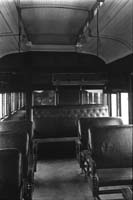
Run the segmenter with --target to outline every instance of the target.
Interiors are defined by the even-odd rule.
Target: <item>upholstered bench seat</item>
[[[84,117],[103,117],[108,116],[108,106],[100,105],[96,105],[92,104],[94,105],[69,105],[47,106],[34,106],[33,109],[33,129],[34,135],[33,139],[35,156],[37,163],[37,154],[38,156],[40,152],[48,152],[48,156],[50,151],[54,149],[55,149],[55,154],[57,155],[59,153],[64,151],[64,155],[65,153],[65,149],[72,154],[76,154],[75,142],[75,138],[77,139],[78,135],[77,126],[77,122],[79,118]],[[44,149],[39,150],[43,145]],[[61,147],[59,151],[58,150],[59,146]],[[56,146],[57,144],[57,148],[53,148]],[[48,146],[47,150],[45,147]],[[62,148],[65,146],[67,148]]]
[[[121,118],[115,117],[93,117],[91,118],[80,118],[78,121],[78,132],[79,140],[77,144],[77,158],[79,162],[80,166],[82,170],[82,171],[86,172],[86,169],[83,167],[87,167],[84,164],[84,163],[87,158],[88,151],[90,150],[91,141],[90,140],[90,134],[89,136],[90,131],[89,130],[94,127],[111,126],[118,125],[122,125],[123,123]]]
[[[133,180],[132,173],[132,143],[133,129],[133,125],[123,125],[117,126],[119,125],[115,126],[112,126],[94,127],[90,129],[91,146],[90,157],[89,159],[91,168],[90,173],[90,179],[91,177],[93,187],[92,188],[94,197],[98,197],[100,193],[99,192],[99,188],[102,186],[132,185]],[[109,191],[110,193],[113,191]]]
[[[10,182],[7,182],[7,180],[2,180],[4,181],[0,181],[0,195],[1,195],[0,199],[3,200],[9,200],[10,198],[14,200],[18,200],[19,193],[19,189],[17,185],[12,183],[13,182],[8,183]]]
[[[26,178],[27,177],[28,169],[28,151],[29,145],[28,147],[29,142],[29,138],[27,133],[26,135],[25,133],[23,130],[19,132],[12,131],[8,131],[0,132],[0,149],[9,148],[15,148],[22,153],[23,169],[23,174]]]
[[[88,131],[89,129],[94,127],[109,126],[119,125],[123,125],[122,119],[117,117],[94,117],[96,118],[92,117],[94,118],[80,118],[78,121],[78,132],[79,136],[81,139],[82,149],[88,149],[89,140],[89,136]]]
[[[8,121],[4,121],[0,122],[0,138],[2,137],[1,141],[0,142],[0,147],[4,147],[4,145],[10,147],[14,146],[19,149],[22,153],[27,155],[28,157],[28,167],[32,172],[34,163],[33,156],[32,139],[32,123],[31,121],[21,120],[6,120]],[[10,134],[10,136],[7,135]]]
[[[33,109],[33,117],[34,125],[33,123],[34,131],[34,137],[37,138],[55,138],[72,137],[76,137],[77,135],[77,122],[79,118],[84,117],[103,117],[108,116],[108,108],[107,106],[99,105],[74,105],[72,106],[34,106]]]
[[[22,175],[21,177],[22,169],[22,157],[18,150],[16,149],[0,149],[0,200],[11,200],[9,199],[18,200],[20,199],[20,192],[22,185]]]
[[[26,119],[26,110],[18,110],[17,112],[12,115],[8,118],[6,119],[9,120],[22,120]]]
[[[31,121],[21,120],[8,120],[0,122],[0,132],[7,131],[12,131],[19,132],[23,130],[28,133],[29,137],[32,138],[32,123]]]
[[[58,118],[50,117],[46,118],[42,117],[42,118],[34,120],[35,127],[34,134],[34,138],[41,138],[39,139],[48,138],[58,138],[69,137],[73,137],[77,136],[77,126],[76,128],[75,120],[72,118],[67,118],[69,117],[63,118]]]

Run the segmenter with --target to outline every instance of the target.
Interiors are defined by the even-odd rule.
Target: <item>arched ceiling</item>
[[[20,52],[35,51],[69,52],[74,52],[95,55],[103,59],[106,64],[124,57],[133,53],[133,0],[61,0],[0,0],[0,58],[8,54]]]

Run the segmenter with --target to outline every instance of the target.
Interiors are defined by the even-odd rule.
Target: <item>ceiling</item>
[[[30,51],[63,52],[74,52],[95,55],[102,59],[106,63],[110,63],[133,53],[133,0],[59,0],[0,0],[0,57],[13,53],[17,53]]]

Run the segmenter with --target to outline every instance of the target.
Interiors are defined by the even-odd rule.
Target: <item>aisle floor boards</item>
[[[37,166],[37,171],[35,174],[35,180],[33,196],[33,200],[92,200],[92,194],[87,180],[81,172],[79,166],[79,165],[76,160],[70,159],[63,159],[61,160],[48,160],[38,161]]]

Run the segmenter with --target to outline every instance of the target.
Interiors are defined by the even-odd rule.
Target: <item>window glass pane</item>
[[[6,114],[9,115],[10,109],[10,93],[6,93]]]
[[[0,94],[0,118],[2,118],[2,94]]]
[[[24,107],[23,106],[23,93],[21,91],[20,96],[20,108]]]
[[[6,93],[3,93],[2,96],[2,116],[3,118],[6,114]]]
[[[100,98],[98,98],[98,93],[95,93],[94,91],[94,103],[98,104],[100,100]]]
[[[3,95],[3,106],[4,104],[3,111],[3,112],[4,117],[7,113],[7,106],[6,102],[7,100],[7,96],[5,92]]]
[[[15,110],[19,109],[18,108],[18,93],[15,93]]]
[[[129,122],[129,112],[128,97],[128,93],[121,93],[121,116],[124,123],[124,124],[128,124]]]
[[[116,117],[117,115],[117,105],[116,94],[111,94],[111,107],[112,111],[111,109],[112,116]]]
[[[11,112],[15,111],[15,93],[11,93]]]
[[[104,103],[103,100],[104,93],[103,95],[103,90],[84,90],[82,94],[83,94],[82,97],[82,103],[85,104],[103,104]]]
[[[107,101],[108,97],[108,96],[105,92],[103,97],[104,105],[108,105],[108,99]],[[101,100],[102,102],[102,95],[100,95]]]
[[[82,90],[82,98],[81,103],[84,104],[89,104],[89,96],[88,92],[84,90],[83,92]]]
[[[89,104],[93,104],[93,94],[90,92],[89,91],[87,96],[88,96],[87,102],[88,101]]]
[[[4,117],[4,115],[5,113],[4,114],[5,108],[5,103],[4,98],[4,94],[2,92],[2,117]]]
[[[22,108],[21,107],[21,96],[19,91],[18,96],[18,109]]]
[[[20,94],[22,95],[21,98],[22,98],[21,107],[24,107],[25,105],[25,93],[23,92]]]
[[[21,96],[21,107],[25,106],[24,105],[24,93],[22,91]]]

